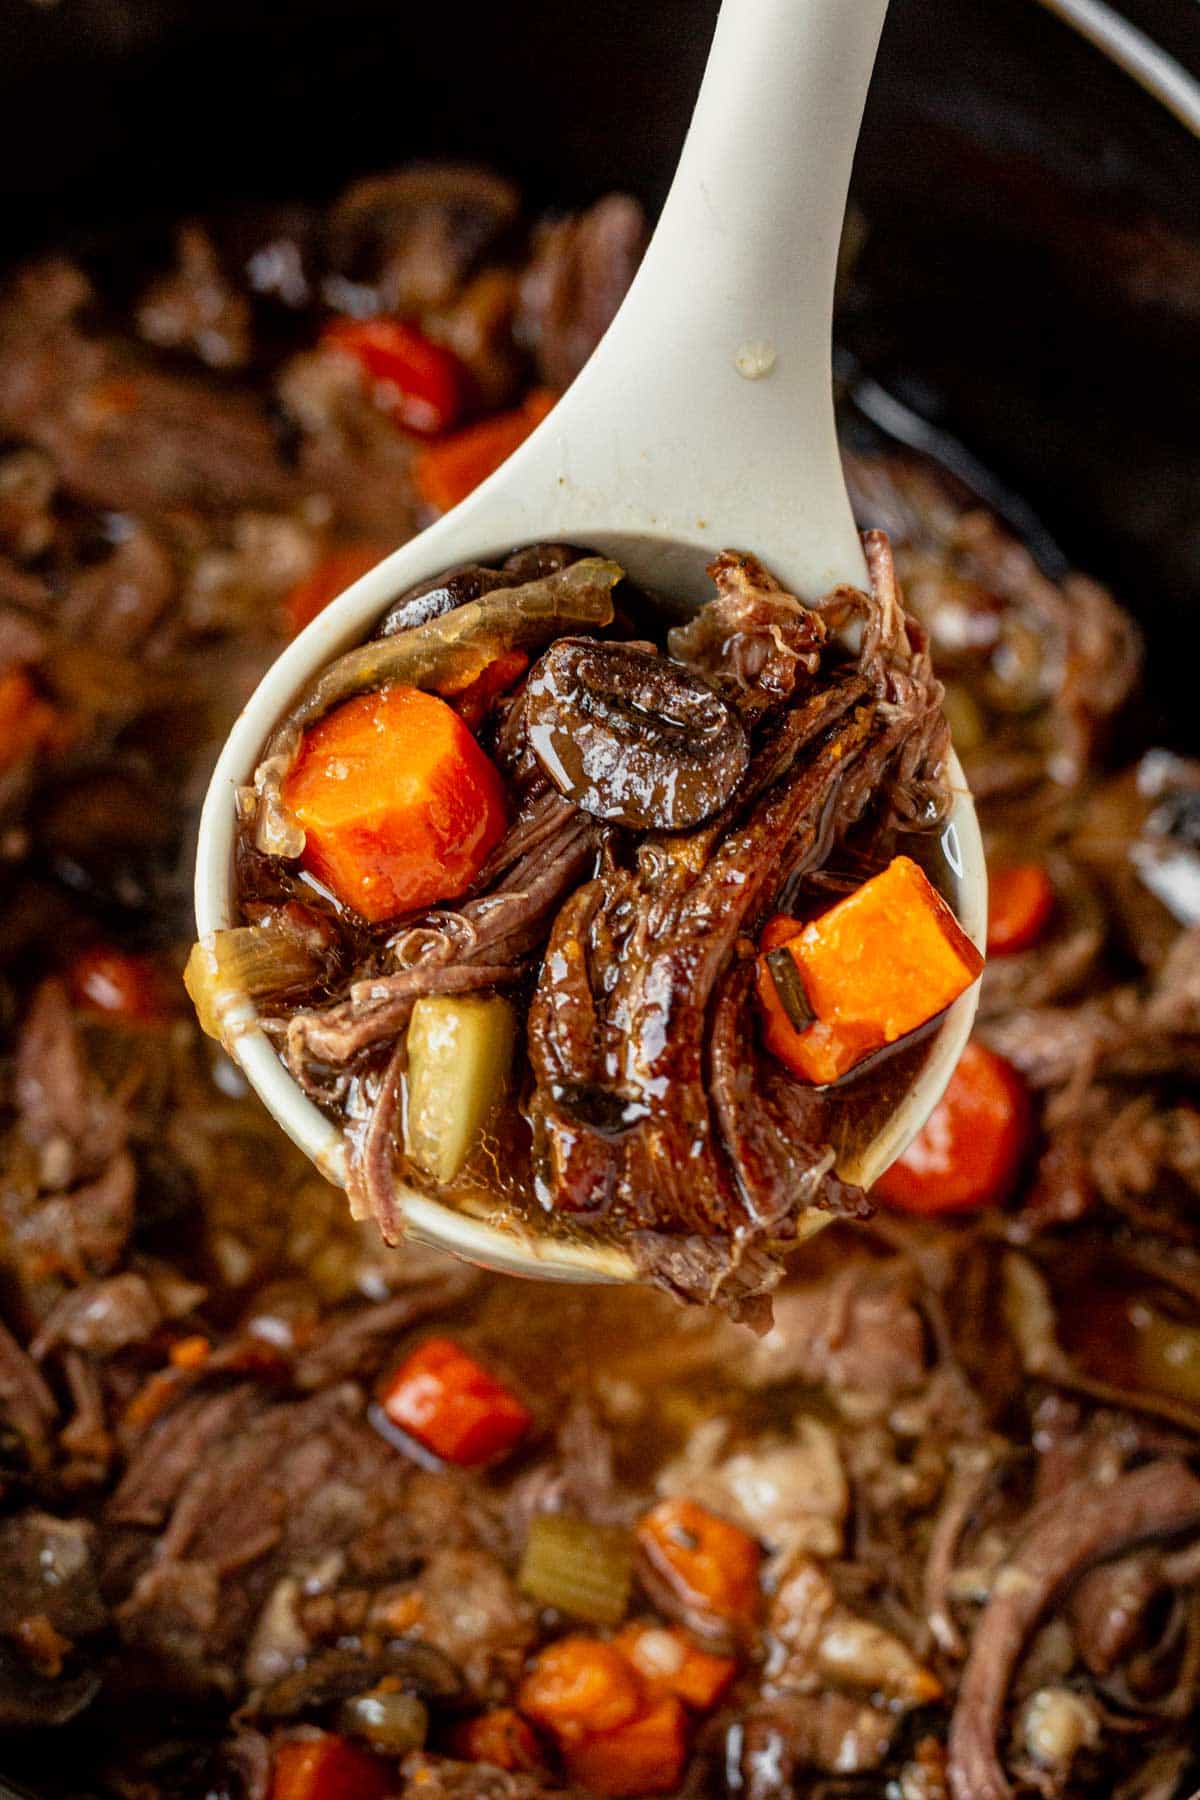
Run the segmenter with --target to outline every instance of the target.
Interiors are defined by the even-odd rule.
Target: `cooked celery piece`
[[[460,1171],[503,1091],[510,1071],[517,1024],[512,1006],[503,996],[426,996],[415,1002],[407,1039],[408,1082],[405,1132],[407,1153],[414,1163],[438,1182],[447,1183]]]
[[[1139,1300],[1130,1307],[1130,1317],[1136,1329],[1136,1365],[1140,1380],[1154,1390],[1195,1405],[1200,1405],[1200,1327],[1174,1318]]]
[[[517,1581],[522,1591],[539,1605],[552,1608],[579,1620],[599,1625],[617,1625],[626,1614],[632,1580],[632,1547],[625,1531],[562,1514],[544,1514],[533,1518]]]
[[[184,972],[184,983],[205,1033],[220,1040],[231,1010],[246,1000],[287,993],[315,981],[320,971],[319,960],[299,943],[278,930],[251,926],[214,931],[192,946]]]

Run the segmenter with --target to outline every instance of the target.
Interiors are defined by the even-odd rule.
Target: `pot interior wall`
[[[1200,582],[1200,458],[1196,386],[1182,377],[1200,365],[1200,239],[1195,201],[1200,151],[1185,131],[1032,0],[893,0],[854,186],[871,228],[839,333],[861,363],[923,412],[950,428],[1043,515],[1073,561],[1111,581],[1144,622],[1150,642],[1150,701],[1174,717],[1176,737],[1200,732],[1177,637]],[[616,184],[660,200],[685,127],[716,9],[711,0],[610,0],[568,9],[533,0],[514,8],[467,8],[448,31],[436,9],[386,6],[378,0],[298,0],[286,10],[234,0],[74,0],[52,7],[0,0],[0,187],[7,223],[5,253],[67,239],[153,243],[164,221],[192,207],[234,208],[254,197],[323,196],[352,174],[421,154],[467,154],[500,164],[545,204],[579,201]],[[1170,41],[1194,30],[1194,0],[1133,0],[1131,10]]]

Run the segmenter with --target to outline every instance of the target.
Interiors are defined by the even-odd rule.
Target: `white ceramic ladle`
[[[215,770],[201,822],[194,901],[200,935],[237,923],[233,871],[236,787],[249,779],[273,725],[325,664],[364,638],[397,594],[459,561],[490,561],[533,541],[568,541],[614,556],[642,585],[697,602],[709,591],[702,565],[721,547],[751,550],[800,597],[818,597],[840,582],[867,583],[864,560],[841,473],[831,394],[831,315],[837,257],[851,163],[887,0],[724,0],[689,135],[653,240],[617,318],[573,386],[527,443],[469,498],[350,587],[275,662],[234,727]],[[620,1247],[539,1233],[536,1217],[520,1225],[448,1206],[408,1189],[402,1207],[411,1236],[485,1265],[517,1274],[578,1280],[629,1280],[634,1266]],[[306,1098],[279,1060],[248,1001],[227,1017],[227,1045],[276,1120],[331,1180],[345,1185],[341,1130]],[[903,1149],[937,1103],[970,1029],[974,989],[957,1002],[923,1068],[877,1136],[842,1172],[866,1185]],[[985,925],[986,879],[977,824],[966,783],[955,763],[956,804],[943,839],[957,915],[978,943]]]

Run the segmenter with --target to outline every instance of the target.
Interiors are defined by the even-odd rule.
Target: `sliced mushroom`
[[[556,642],[537,665],[528,683],[525,718],[529,744],[548,777],[564,795],[589,814],[637,830],[683,830],[711,817],[732,797],[749,763],[748,737],[735,714],[704,681],[677,663],[632,645],[571,638]]]

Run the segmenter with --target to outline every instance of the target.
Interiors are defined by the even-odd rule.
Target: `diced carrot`
[[[510,650],[499,654],[475,680],[459,690],[443,693],[451,705],[472,731],[477,730],[485,717],[493,700],[513,687],[529,667],[529,658],[521,650]]]
[[[352,357],[359,365],[378,402],[404,429],[423,435],[443,433],[455,426],[464,408],[467,384],[465,368],[451,350],[432,341],[413,325],[394,317],[379,317],[363,320],[340,319],[327,326],[321,342]]]
[[[562,1744],[576,1743],[593,1733],[610,1731],[633,1721],[643,1706],[639,1679],[624,1656],[611,1644],[580,1634],[559,1639],[544,1647],[522,1681],[516,1698],[520,1711],[547,1730]]]
[[[458,1723],[449,1736],[450,1748],[455,1756],[466,1761],[489,1764],[510,1772],[533,1772],[544,1764],[534,1732],[519,1712],[509,1707],[498,1707]]]
[[[890,1044],[944,1010],[980,974],[983,958],[917,864],[899,855],[880,873],[808,925],[791,947],[818,1018],[876,1024]]]
[[[821,1085],[840,1078],[868,1053],[900,1039],[939,1014],[979,976],[983,958],[919,867],[908,857],[898,856],[877,876],[788,937],[782,919],[770,921],[756,971],[765,1045],[801,1079]],[[792,957],[812,1019],[801,1029],[788,1017],[768,961],[771,952],[782,947]]]
[[[295,763],[282,784],[283,801],[306,831],[303,864],[347,906],[374,923],[460,895],[468,888],[506,827],[505,793],[501,777],[453,709],[441,698],[407,686],[396,685],[352,698],[330,712],[304,735]]]
[[[171,1345],[169,1352],[169,1360],[176,1369],[193,1370],[203,1367],[211,1353],[211,1345],[208,1339],[200,1334],[193,1334],[178,1340]]]
[[[762,1016],[762,1036],[767,1048],[796,1073],[804,1072],[803,1078],[819,1086],[836,1082],[866,1056],[883,1047],[883,1038],[874,1025],[835,1024],[815,1018],[803,1031],[798,1030],[787,1013],[767,957],[800,937],[806,928],[806,921],[777,914],[766,923],[760,936],[760,954],[756,970],[756,984]],[[801,979],[797,965],[796,978]]]
[[[1055,892],[1047,871],[1039,864],[1023,864],[1002,867],[989,871],[987,950],[989,955],[1006,955],[1023,951],[1037,942],[1046,930],[1055,909]]]
[[[45,1613],[27,1614],[8,1625],[7,1631],[19,1650],[24,1661],[39,1675],[48,1680],[57,1680],[74,1648],[72,1640],[59,1632]]]
[[[53,704],[40,694],[25,669],[17,667],[8,669],[0,678],[0,770],[7,769],[25,755],[62,747],[69,738],[69,723]]]
[[[316,1737],[286,1741],[276,1746],[273,1757],[270,1800],[380,1800],[396,1791],[396,1770],[342,1737],[328,1732]]]
[[[688,1757],[688,1726],[684,1708],[677,1698],[667,1695],[657,1700],[645,1712],[620,1727],[590,1736],[563,1748],[568,1777],[588,1792],[611,1797],[630,1797],[674,1792],[680,1782]]]
[[[805,930],[806,921],[779,914],[769,919],[763,928],[760,936],[759,947],[761,953],[767,954],[798,937]]]
[[[80,952],[67,972],[68,987],[73,1004],[82,1010],[143,1023],[161,1021],[177,1008],[173,1004],[175,997],[160,966],[150,957],[104,945],[97,945]]]
[[[883,1047],[883,1037],[874,1025],[851,1025],[814,1019],[801,1031],[789,1017],[767,958],[774,952],[794,943],[806,929],[806,922],[778,914],[766,922],[760,937],[760,953],[756,968],[756,986],[762,1017],[762,1035],[765,1046],[797,1075],[819,1086],[836,1082],[868,1054]],[[796,977],[803,981],[797,962]]]
[[[762,1552],[757,1542],[743,1530],[686,1498],[660,1501],[637,1525],[637,1541],[651,1569],[670,1586],[683,1602],[726,1620],[748,1620],[756,1613],[759,1599],[758,1578]]]
[[[874,1184],[873,1196],[887,1205],[909,1213],[929,1215],[968,1210],[1002,1202],[1012,1187],[1030,1140],[1031,1112],[1028,1091],[1020,1074],[1004,1059],[972,1039],[966,1047],[940,1103],[908,1149]]]
[[[443,512],[449,510],[494,472],[517,449],[550,412],[558,396],[550,390],[538,389],[530,393],[519,407],[476,423],[437,443],[422,448],[413,461],[413,477],[419,493],[427,504]]]
[[[155,1371],[134,1394],[122,1411],[121,1422],[127,1429],[138,1430],[146,1428],[158,1418],[180,1389],[181,1379],[179,1371],[172,1367]]]
[[[738,1671],[734,1658],[713,1655],[698,1648],[682,1629],[644,1623],[631,1624],[618,1633],[613,1642],[629,1660],[641,1679],[647,1695],[654,1698],[670,1693],[701,1712],[715,1707]]]
[[[803,1080],[820,1086],[832,1084],[846,1075],[867,1056],[884,1047],[883,1036],[870,1025],[844,1022],[836,1024],[815,1019],[802,1033],[795,1030],[784,1009],[773,978],[760,959],[757,977],[759,999],[763,1014],[763,1040],[767,1048]]]
[[[387,552],[383,545],[371,542],[358,542],[335,548],[323,557],[310,572],[292,587],[283,600],[284,621],[289,634],[295,635],[356,580],[376,565]]]
[[[452,1340],[436,1337],[425,1341],[389,1378],[379,1396],[386,1417],[446,1461],[469,1467],[479,1466],[513,1449],[529,1428],[532,1415],[512,1393]]]

